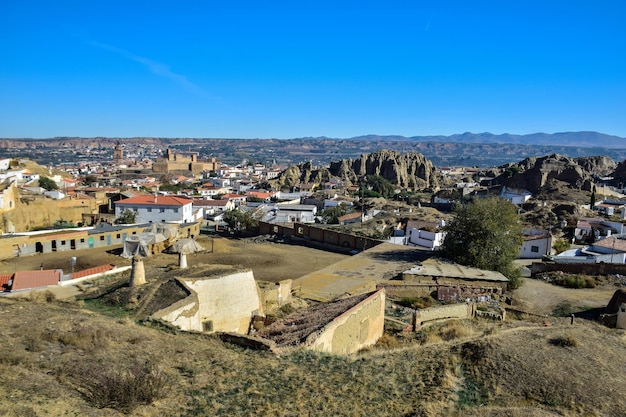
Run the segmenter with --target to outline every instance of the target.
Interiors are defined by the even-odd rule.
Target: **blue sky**
[[[55,136],[281,138],[317,136],[350,137],[364,134],[447,135],[469,131],[517,134],[590,130],[626,137],[626,2],[622,0],[588,1],[562,0],[513,2],[505,1],[265,1],[39,1],[19,0],[0,3],[0,137],[51,137]]]

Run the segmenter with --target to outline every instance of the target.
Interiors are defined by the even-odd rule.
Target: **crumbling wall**
[[[471,318],[475,316],[476,312],[475,303],[461,303],[459,304],[451,304],[421,309],[417,310],[416,315],[416,328],[418,328],[425,323],[430,321],[453,318],[460,319]]]
[[[350,354],[372,345],[382,336],[384,328],[385,288],[382,288],[329,323],[319,332],[308,337],[305,345],[312,350],[323,352],[341,354]]]
[[[229,332],[247,335],[253,315],[262,314],[263,310],[256,283],[251,270],[229,274],[218,277],[193,279],[189,278],[179,278],[179,280],[192,294],[188,297],[163,310],[156,312],[152,317],[170,322],[184,330],[193,331],[216,332]]]

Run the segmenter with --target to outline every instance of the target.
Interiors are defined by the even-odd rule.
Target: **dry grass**
[[[622,332],[582,322],[574,326],[538,326],[532,323],[504,323],[494,332],[494,323],[489,322],[490,335],[485,337],[482,322],[464,321],[447,322],[427,329],[436,343],[419,344],[415,339],[396,344],[398,338],[384,337],[377,347],[354,357],[343,357],[299,351],[278,357],[225,344],[210,336],[177,332],[173,333],[139,325],[127,318],[108,317],[83,310],[79,304],[0,299],[0,311],[6,324],[0,330],[0,381],[4,395],[0,399],[0,415],[7,416],[143,416],[348,416],[512,416],[591,415],[623,416],[626,400],[618,388],[626,382],[626,372],[620,364],[626,344]],[[116,396],[115,386],[136,386],[140,380],[130,375],[144,375],[149,395],[136,395],[126,404]],[[549,341],[569,337],[577,341],[577,347],[555,346]],[[101,393],[107,401],[95,399]]]

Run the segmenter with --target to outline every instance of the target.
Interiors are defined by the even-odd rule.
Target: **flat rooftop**
[[[329,266],[303,276],[293,281],[292,287],[299,297],[322,302],[327,302],[346,295],[354,295],[375,290],[377,283],[388,280],[400,275],[410,267],[432,256],[432,252],[419,250],[411,247],[387,243],[383,243]]]
[[[471,280],[479,280],[505,282],[509,281],[504,275],[496,271],[492,271],[469,267],[435,258],[431,258],[424,261],[403,273],[404,276],[411,275],[421,276],[444,277]]]

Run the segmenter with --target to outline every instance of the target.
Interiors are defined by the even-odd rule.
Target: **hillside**
[[[0,299],[0,310],[7,325],[0,332],[3,353],[0,357],[0,382],[6,394],[0,400],[0,414],[8,416],[117,416],[124,412],[134,416],[241,416],[245,415],[308,416],[529,416],[586,415],[625,416],[626,399],[620,389],[626,380],[626,371],[618,363],[626,347],[625,333],[582,321],[573,326],[552,320],[553,326],[520,321],[510,321],[502,325],[491,322],[464,322],[431,329],[423,335],[423,343],[383,340],[395,349],[375,348],[354,357],[338,357],[307,352],[298,352],[279,357],[226,344],[211,336],[174,332],[149,324],[141,325],[121,316],[109,317],[87,311],[79,304],[40,300]],[[112,406],[120,411],[104,406],[111,390],[130,381],[131,386],[144,388],[147,383],[153,384],[155,401],[143,404],[138,400]],[[558,347],[558,340],[573,340],[576,346]]]

